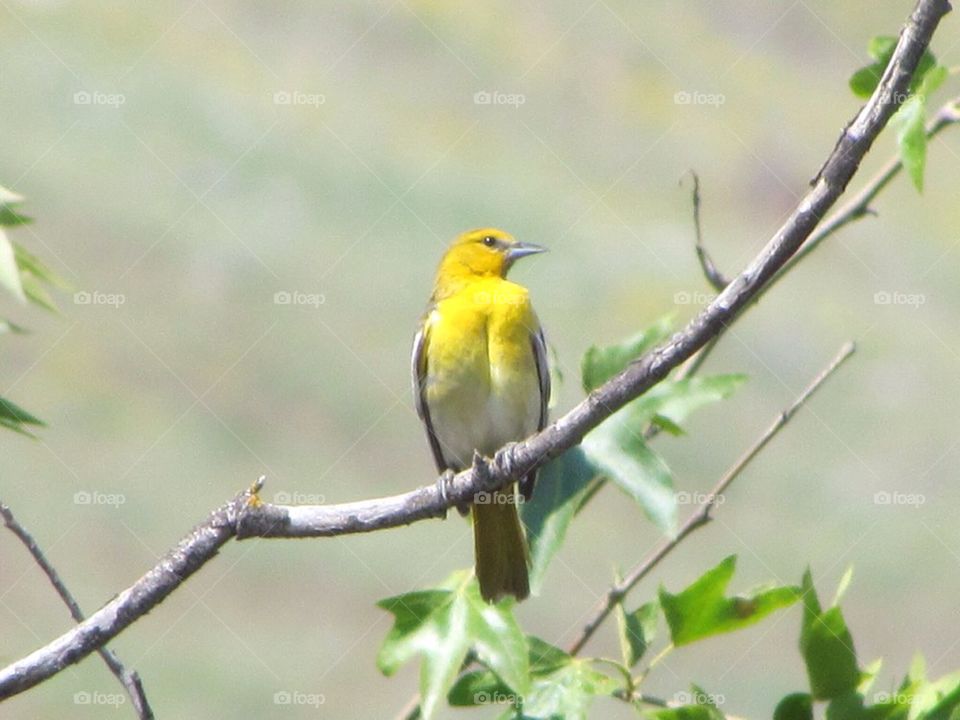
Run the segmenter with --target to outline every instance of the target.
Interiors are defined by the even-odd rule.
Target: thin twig
[[[701,224],[701,200],[699,178],[696,172],[691,169],[690,174],[693,180],[692,203],[696,242],[695,247],[697,256],[703,272],[708,282],[717,292],[721,292],[729,283],[728,279],[724,277],[717,267],[703,244]]]
[[[579,635],[570,646],[568,652],[575,655],[580,651],[611,612],[630,590],[652,570],[685,538],[699,528],[708,523],[717,499],[788,422],[800,408],[821,386],[855,351],[855,345],[848,341],[826,368],[820,372],[789,408],[780,413],[759,439],[733,464],[710,491],[702,504],[688,517],[675,536],[666,540],[645,559],[628,572],[621,581],[613,585],[602,599]]]
[[[776,274],[754,300],[754,305],[775,285],[799,263],[812,253],[822,242],[845,226],[868,215],[878,214],[871,208],[871,203],[879,194],[901,171],[903,166],[899,155],[894,155],[865,184],[861,190],[833,212],[810,236],[796,253]],[[960,123],[960,97],[955,97],[940,107],[928,124],[926,130],[927,140],[932,139],[947,127]],[[689,368],[687,376],[692,375],[713,351],[717,338],[702,349],[681,369],[681,373]],[[701,253],[698,246],[698,258]]]
[[[78,623],[84,621],[84,616],[78,604],[61,579],[55,569],[48,561],[34,538],[17,520],[8,506],[0,502],[0,513],[3,517],[5,526],[19,538],[48,579],[68,609],[73,619]],[[127,691],[139,720],[153,720],[154,716],[144,691],[140,677],[136,671],[128,671],[113,651],[104,646],[97,649],[107,666]]]
[[[845,128],[810,189],[764,248],[713,302],[670,339],[644,355],[594,391],[562,417],[522,442],[505,445],[489,459],[476,456],[472,467],[447,480],[400,495],[333,506],[283,506],[255,503],[247,492],[220,507],[142,578],[71,630],[0,671],[0,701],[37,685],[102,646],[157,605],[214,556],[231,537],[316,537],[375,531],[445,515],[448,508],[471,501],[477,492],[499,489],[581,442],[584,436],[622,407],[652,388],[729,326],[803,244],[844,191],[874,141],[908,91],[909,82],[942,17],[951,9],[948,0],[920,0],[902,32],[890,61],[874,93]]]

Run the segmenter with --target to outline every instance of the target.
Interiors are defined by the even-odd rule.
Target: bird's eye
[[[496,239],[492,236],[485,236],[482,241],[485,246],[489,247],[493,247],[496,243]]]

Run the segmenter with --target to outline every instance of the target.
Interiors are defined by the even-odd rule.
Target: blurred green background
[[[555,414],[579,400],[578,360],[589,344],[614,342],[668,312],[685,321],[709,298],[693,252],[688,170],[702,177],[706,242],[724,272],[737,272],[759,250],[797,200],[858,105],[846,86],[872,35],[896,33],[912,3],[750,2],[438,3],[409,0],[345,3],[162,2],[146,4],[0,0],[0,183],[26,195],[37,224],[10,234],[93,299],[88,305],[61,294],[62,318],[0,299],[2,314],[32,328],[31,336],[0,338],[0,392],[50,423],[37,441],[1,434],[0,494],[35,535],[87,612],[129,585],[210,510],[264,473],[265,493],[336,502],[397,492],[434,480],[433,466],[408,387],[408,347],[445,242],[464,229],[493,224],[552,250],[519,268],[566,373]],[[932,677],[960,666],[956,599],[960,593],[958,390],[960,275],[959,133],[949,129],[932,145],[923,197],[901,177],[876,202],[879,218],[866,218],[833,238],[731,330],[707,370],[750,374],[746,389],[695,417],[687,437],[657,439],[683,491],[705,490],[848,339],[858,340],[859,353],[730,490],[715,522],[692,538],[631,595],[630,606],[650,597],[661,582],[675,591],[731,552],[741,556],[734,591],[770,580],[797,582],[807,562],[827,599],[848,564],[857,568],[844,608],[863,663],[884,656],[880,690],[905,671],[916,648],[924,650]],[[375,670],[376,651],[390,624],[376,599],[428,585],[473,562],[469,526],[454,516],[376,535],[296,542],[272,540],[238,542],[111,645],[142,677],[158,717],[391,717],[417,685],[414,665],[388,680]],[[636,506],[610,486],[576,522],[541,595],[518,608],[524,629],[560,646],[569,642],[615,572],[644,556],[659,537]],[[650,676],[649,691],[670,697],[693,680],[724,697],[726,713],[768,717],[778,696],[805,687],[796,607],[744,632],[677,651]],[[0,534],[0,663],[17,659],[70,627],[67,612],[14,537]],[[94,657],[3,705],[2,717],[131,717],[129,706],[85,705],[81,694],[121,692],[98,658]],[[948,16],[932,46],[946,65],[960,63],[957,18]],[[890,130],[877,143],[855,186],[895,151]],[[320,706],[281,706],[273,700],[283,691],[323,695]],[[881,492],[920,493],[920,506],[878,504]],[[588,648],[595,654],[617,652],[612,623]],[[630,717],[620,702],[600,700],[596,717]],[[918,295],[915,303],[885,304],[880,293]],[[299,293],[300,303],[278,304],[276,293]],[[487,717],[491,712],[447,711],[450,717]]]

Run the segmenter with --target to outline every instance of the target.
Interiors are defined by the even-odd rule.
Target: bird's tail
[[[472,506],[475,538],[475,566],[481,594],[486,601],[494,602],[506,595],[514,595],[519,601],[529,596],[528,557],[526,543],[517,510],[515,489],[511,486],[503,490],[483,494]]]

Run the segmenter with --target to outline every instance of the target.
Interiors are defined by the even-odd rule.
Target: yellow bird
[[[429,441],[439,472],[458,471],[470,467],[475,450],[488,458],[508,442],[520,441],[546,425],[550,383],[543,333],[525,288],[504,278],[517,259],[546,250],[540,246],[518,242],[511,235],[491,227],[466,232],[455,240],[441,259],[431,299],[413,343],[412,368],[416,408],[426,427]],[[475,566],[482,596],[490,603],[508,594],[521,600],[529,594],[526,541],[517,510],[518,498],[514,484],[496,492],[477,494],[472,505],[475,545]],[[536,478],[535,472],[520,480],[521,497],[530,499]]]

